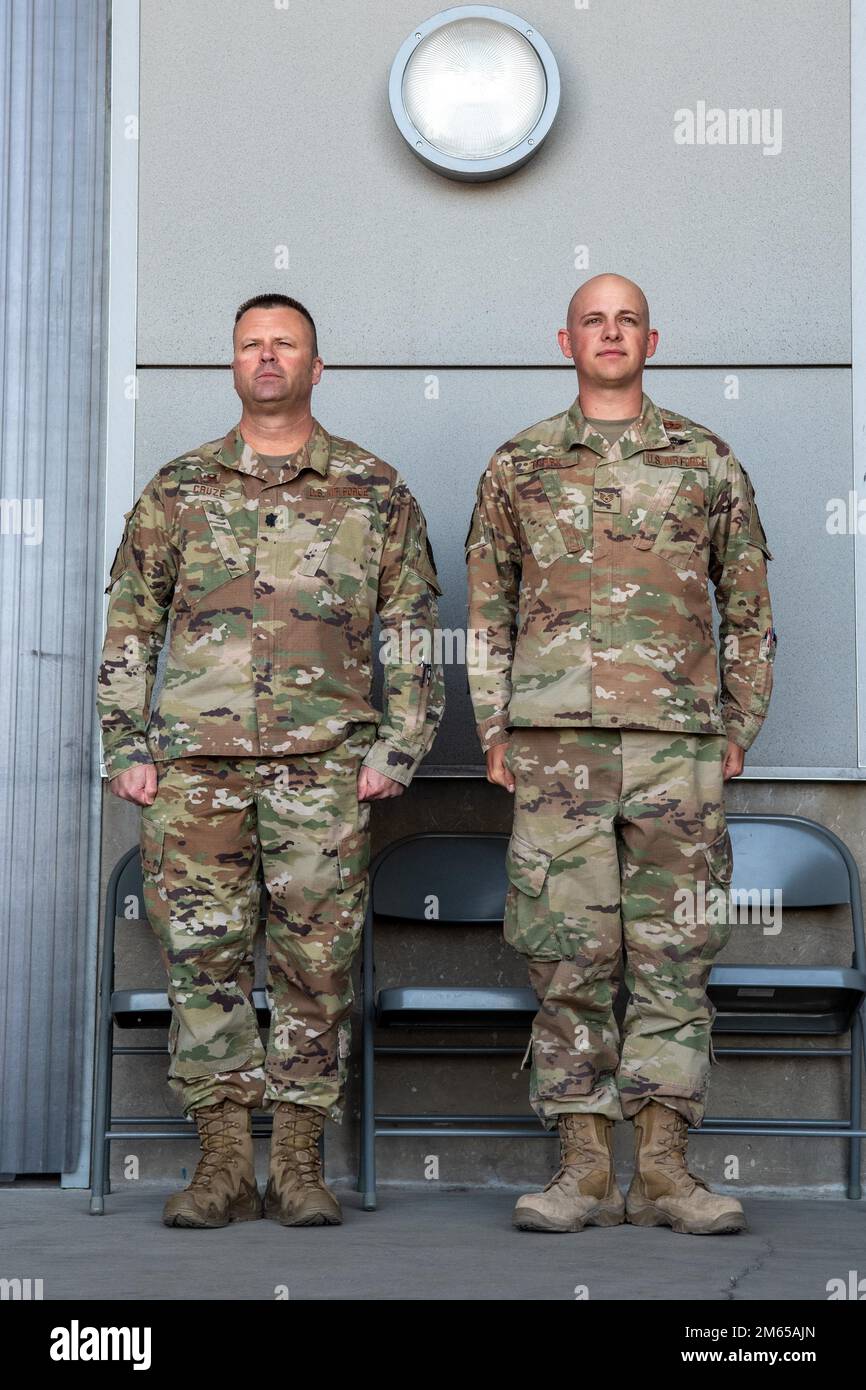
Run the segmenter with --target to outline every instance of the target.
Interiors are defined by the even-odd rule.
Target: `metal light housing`
[[[476,181],[499,178],[522,166],[540,147],[554,122],[560,98],[559,71],[551,49],[530,23],[511,13],[493,6],[473,5],[450,8],[417,25],[398,51],[390,70],[389,99],[395,122],[414,153],[431,168],[453,179]]]

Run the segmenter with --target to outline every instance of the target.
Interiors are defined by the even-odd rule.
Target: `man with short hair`
[[[433,740],[444,706],[442,670],[432,659],[439,586],[421,509],[396,470],[357,444],[328,434],[311,413],[311,394],[323,371],[312,317],[297,300],[276,293],[249,299],[235,314],[232,370],[243,414],[228,434],[180,456],[156,472],[130,512],[110,571],[108,617],[97,696],[111,792],[141,805],[141,853],[146,908],[168,971],[171,1007],[169,1082],[197,1123],[204,1152],[190,1186],[169,1199],[162,1218],[168,1226],[215,1227],[263,1215],[255,1178],[250,1120],[254,1106],[274,1107],[274,1122],[264,1214],[286,1225],[339,1224],[340,1205],[322,1180],[318,1143],[325,1117],[342,1120],[353,994],[351,972],[366,912],[370,801],[401,795]],[[269,896],[266,932],[272,1010],[267,1054],[262,1046],[251,996],[261,868]],[[382,713],[371,704],[373,623],[377,611],[389,643]],[[160,700],[150,705],[157,660],[170,618],[171,634]]]
[[[704,426],[656,406],[641,388],[644,365],[659,341],[642,290],[623,277],[601,274],[574,294],[558,345],[576,365],[579,395],[569,409],[518,434],[496,451],[481,479],[467,541],[471,627],[483,658],[469,668],[470,687],[490,781],[516,794],[508,861],[505,938],[525,956],[540,1005],[532,1030],[531,1102],[547,1128],[559,1127],[563,1162],[544,1191],[519,1198],[513,1223],[526,1231],[579,1231],[589,1224],[668,1225],[680,1233],[721,1233],[745,1227],[739,1201],[716,1194],[686,1168],[687,1127],[700,1125],[705,1110],[714,1008],[705,991],[711,964],[730,936],[731,845],[723,807],[723,781],[737,774],[768,710],[776,642],[767,587],[767,545],[748,475],[726,444]],[[635,1173],[625,1203],[616,1182],[612,1154],[612,1123],[624,1117],[635,1121]],[[613,1008],[621,956],[630,997],[621,1042]],[[718,664],[707,582],[712,581],[721,619]]]

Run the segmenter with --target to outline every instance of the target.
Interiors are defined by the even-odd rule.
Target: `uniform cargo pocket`
[[[702,915],[706,934],[703,950],[705,962],[711,962],[727,944],[731,935],[734,917],[731,893],[731,882],[733,874],[733,853],[728,828],[703,850],[710,876],[706,904]]]
[[[509,843],[506,858],[506,870],[510,885],[506,897],[503,927],[505,940],[518,952],[536,959],[560,959],[560,951],[547,902],[547,895],[542,896],[551,860],[549,853],[526,840],[514,832]]]
[[[370,856],[370,836],[368,830],[359,830],[344,837],[338,846],[338,862],[340,885],[340,890],[344,891],[362,881],[368,867]]]
[[[140,843],[141,863],[143,871],[148,874],[155,875],[159,872],[163,856],[165,832],[165,827],[163,823],[147,814],[147,807],[142,812],[140,828]]]
[[[733,853],[729,830],[727,829],[703,850],[711,877],[726,886],[731,883],[733,874]]]
[[[523,892],[536,898],[542,891],[552,856],[546,851],[535,846],[515,833],[511,835],[506,858],[506,872],[511,883]]]
[[[596,894],[613,893],[614,887],[598,879],[598,870],[588,861],[586,846],[599,835],[599,823],[588,821],[576,827],[565,843],[557,842],[553,852],[531,842],[516,832],[512,834],[506,857],[506,870],[510,885],[506,900],[504,924],[505,939],[519,952],[535,959],[556,960],[572,958],[578,953],[589,930],[595,936],[600,928],[595,920],[596,908],[587,906],[597,901]],[[616,890],[618,894],[619,880],[617,871]]]

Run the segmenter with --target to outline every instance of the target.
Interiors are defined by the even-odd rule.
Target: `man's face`
[[[585,294],[579,293],[572,306],[567,329],[559,332],[558,337],[563,354],[574,359],[580,381],[597,386],[624,386],[639,377],[647,358],[654,353],[658,339],[658,333],[649,327],[646,305],[640,292],[628,283],[613,277],[589,285]]]
[[[248,310],[235,325],[233,341],[234,351],[232,366],[235,389],[245,406],[265,408],[270,404],[281,407],[309,402],[313,386],[320,380],[323,367],[322,359],[312,354],[312,330],[306,319],[296,310],[281,306]]]

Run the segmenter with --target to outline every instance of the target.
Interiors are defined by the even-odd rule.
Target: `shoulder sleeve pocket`
[[[442,595],[442,591],[439,582],[429,538],[425,534],[423,541],[412,563],[412,567],[438,595]]]
[[[104,593],[109,594],[127,566],[127,562],[130,528],[138,504],[124,514],[124,528],[121,540],[117,548],[110,568],[108,584],[104,587]]]
[[[755,497],[755,491],[751,479],[745,469],[740,464],[746,484],[749,508],[749,518],[746,538],[749,544],[753,545],[760,549],[767,559],[773,558],[768,546],[767,539],[761,521]]]

